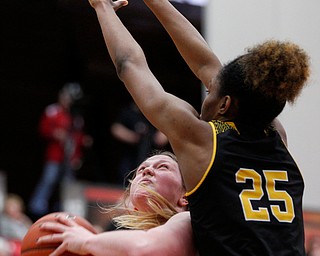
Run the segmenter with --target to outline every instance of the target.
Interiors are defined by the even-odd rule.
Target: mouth
[[[141,184],[151,184],[152,183],[151,180],[147,179],[143,179],[138,183]]]

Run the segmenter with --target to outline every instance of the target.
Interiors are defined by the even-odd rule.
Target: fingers
[[[73,215],[59,214],[55,216],[56,221],[54,222],[50,221],[44,222],[40,224],[40,229],[43,230],[52,232],[57,233],[62,233],[66,231],[69,228],[81,226],[75,221],[76,217],[76,216]]]
[[[126,0],[117,0],[119,1],[114,1],[113,4],[113,9],[116,11],[120,8],[125,6],[128,5],[128,1]]]
[[[40,230],[48,231],[56,233],[61,233],[65,232],[67,227],[66,225],[55,222],[45,222],[41,224],[40,225]]]
[[[61,244],[55,251],[48,255],[51,256],[56,256],[61,255],[66,251],[66,247],[65,244]]]
[[[77,226],[79,225],[74,221],[76,218],[76,216],[70,215],[57,215],[56,218],[58,222],[70,227]]]
[[[128,0],[115,0],[117,1],[109,0],[88,0],[89,4],[94,8],[98,6],[98,4],[101,4],[106,3],[111,4],[113,8],[115,11],[122,7],[123,7],[127,5],[128,5]]]
[[[63,240],[63,235],[59,233],[54,233],[56,234],[45,235],[38,238],[36,243],[38,244],[51,243],[61,243]]]

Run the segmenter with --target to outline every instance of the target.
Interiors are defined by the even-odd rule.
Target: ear
[[[178,202],[178,206],[185,208],[188,204],[189,204],[187,199],[186,196],[184,196],[180,198]]]
[[[231,105],[231,103],[232,101],[230,96],[228,95],[224,96],[220,101],[219,109],[219,113],[223,115],[224,114],[226,114],[229,109]]]

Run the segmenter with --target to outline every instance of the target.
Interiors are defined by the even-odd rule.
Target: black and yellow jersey
[[[215,255],[222,256],[226,255],[259,256],[268,255],[285,256],[305,255],[304,244],[304,233],[302,207],[302,199],[304,184],[300,171],[278,133],[271,127],[257,134],[251,132],[239,132],[234,123],[211,121],[214,142],[212,160],[203,178],[193,191],[187,192],[196,244],[201,255],[211,256]]]

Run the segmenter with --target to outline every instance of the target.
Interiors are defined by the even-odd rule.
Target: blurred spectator
[[[4,238],[0,237],[0,256],[12,256],[13,254],[13,250],[12,250],[10,242]]]
[[[68,83],[59,91],[57,103],[47,106],[40,120],[39,130],[40,134],[46,141],[46,150],[42,175],[40,180],[30,200],[29,205],[30,213],[35,220],[51,211],[60,211],[59,198],[50,206],[50,200],[61,183],[62,182],[71,182],[75,180],[75,171],[81,167],[82,161],[82,149],[86,146],[91,146],[92,142],[92,138],[84,133],[84,121],[81,115],[73,115],[71,109],[74,102],[82,97],[82,91],[78,83]]]
[[[129,178],[128,175],[137,165],[150,155],[154,149],[162,149],[168,145],[167,137],[153,126],[150,123],[144,116],[134,102],[132,103],[122,110],[116,120],[111,126],[111,132],[114,137],[124,144],[124,151],[120,163],[118,173],[118,179],[121,184]]]
[[[0,237],[0,256],[20,256],[21,254],[21,240],[13,240],[7,239],[3,237]]]
[[[21,241],[25,235],[32,224],[32,220],[25,214],[25,206],[23,201],[21,197],[15,194],[8,194],[5,199],[4,209],[0,216],[0,236],[7,239],[13,240],[17,240]]]

